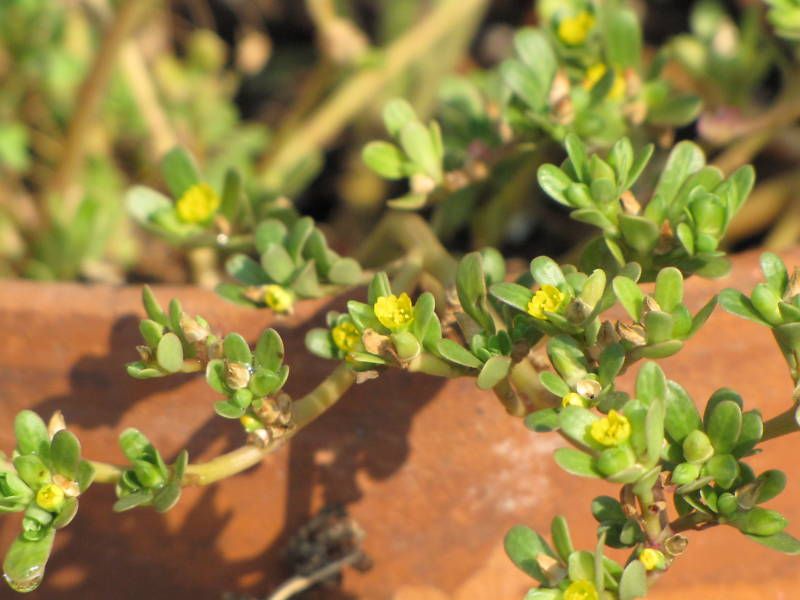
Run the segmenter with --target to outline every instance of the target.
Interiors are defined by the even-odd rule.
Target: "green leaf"
[[[782,260],[776,255],[769,252],[761,254],[760,261],[761,269],[769,286],[777,295],[782,296],[788,284],[788,273]]]
[[[566,563],[574,550],[567,521],[564,517],[559,515],[553,518],[551,522],[551,538],[556,551],[563,561]]]
[[[544,584],[547,580],[546,576],[539,565],[537,558],[541,553],[554,558],[554,554],[544,539],[538,534],[529,528],[521,525],[516,525],[509,530],[504,539],[504,548],[511,561],[521,570],[533,578]]]
[[[243,188],[242,178],[238,171],[232,169],[228,169],[225,174],[221,198],[221,203],[219,211],[229,221],[234,221],[247,200]]]
[[[630,68],[638,71],[641,65],[642,51],[642,34],[639,20],[634,11],[621,9],[608,10],[603,29],[605,44],[606,59],[610,65],[623,70]]]
[[[571,391],[568,385],[556,374],[550,371],[544,371],[539,374],[539,380],[543,387],[558,397],[561,398]]]
[[[550,164],[545,164],[540,166],[537,172],[537,177],[540,187],[554,200],[560,204],[570,207],[574,207],[573,203],[566,197],[565,191],[574,183],[561,169],[554,165]]]
[[[80,492],[83,493],[93,482],[96,474],[94,466],[88,460],[81,460],[78,466],[76,481],[78,484]]]
[[[401,146],[410,159],[437,183],[442,180],[442,166],[440,157],[435,144],[428,129],[418,121],[410,121],[401,129],[399,139]]]
[[[164,195],[154,190],[144,186],[134,186],[125,193],[125,204],[127,211],[135,221],[144,226],[152,226],[156,215],[172,211],[172,202]]]
[[[658,206],[669,207],[686,179],[691,175],[705,166],[705,157],[703,151],[694,143],[687,141],[682,141],[673,147],[653,194],[654,201],[645,210],[645,216],[652,218],[656,221],[660,221],[663,215],[652,214],[651,206]],[[658,198],[657,205],[654,199]]]
[[[616,343],[610,345],[604,349],[600,356],[598,372],[598,378],[601,384],[605,386],[613,383],[616,377],[623,367],[625,359],[625,350],[621,344]]]
[[[36,491],[42,486],[50,482],[52,474],[43,461],[38,455],[33,454],[16,456],[13,460],[13,464],[20,479],[32,489]]]
[[[591,552],[585,551],[575,551],[568,557],[568,570],[569,578],[574,581],[583,580],[594,581],[595,577],[595,567],[594,556]]]
[[[156,299],[150,287],[146,285],[142,289],[142,299],[143,305],[148,316],[151,320],[165,327],[169,325],[169,320],[167,316]]]
[[[244,415],[246,411],[246,407],[242,407],[232,401],[226,400],[221,401],[214,402],[214,411],[221,417],[229,419],[238,419]]]
[[[757,536],[773,536],[783,531],[786,527],[788,523],[785,517],[776,511],[755,507],[753,509],[735,514],[729,518],[730,524],[746,534]]]
[[[74,497],[67,497],[63,506],[58,514],[53,521],[51,526],[55,529],[61,529],[69,525],[77,514],[78,506],[78,499]]]
[[[286,225],[277,219],[267,219],[260,222],[256,228],[254,235],[256,248],[260,255],[269,248],[271,244],[283,245],[286,239],[288,232]]]
[[[669,381],[667,385],[666,400],[665,428],[667,433],[674,442],[682,443],[689,433],[702,428],[702,421],[694,403],[685,390],[677,382]]]
[[[580,182],[587,183],[592,179],[589,170],[589,161],[585,145],[575,133],[569,133],[564,140],[564,145],[568,155],[572,167]]]
[[[271,244],[267,248],[261,255],[260,261],[262,270],[267,275],[269,279],[279,284],[286,284],[294,272],[296,267],[295,263],[288,251],[284,246],[277,244]]]
[[[484,364],[477,378],[477,386],[481,389],[487,390],[493,388],[504,379],[508,376],[511,366],[511,356],[493,356]]]
[[[182,369],[184,358],[182,345],[179,337],[173,333],[170,332],[163,335],[158,344],[156,354],[156,358],[159,365],[163,370],[169,373],[176,373]]]
[[[3,569],[6,580],[15,591],[22,592],[30,592],[36,589],[41,582],[44,575],[46,565],[50,556],[55,535],[55,530],[50,528],[41,539],[34,541],[25,539],[21,536],[13,541],[4,559]]]
[[[380,297],[390,296],[392,292],[389,280],[387,274],[384,272],[377,272],[370,282],[368,288],[368,302],[371,306],[375,304]]]
[[[581,445],[585,447],[600,451],[605,448],[593,439],[589,434],[589,430],[592,424],[600,418],[595,413],[588,409],[577,406],[568,406],[561,410],[559,417],[559,425],[564,435]]]
[[[17,448],[20,453],[24,455],[31,454],[39,454],[46,457],[49,451],[50,440],[47,427],[42,419],[35,412],[28,410],[22,410],[16,416],[14,422],[14,430],[17,441]]]
[[[620,215],[619,220],[619,227],[623,237],[626,242],[631,248],[640,253],[645,254],[652,252],[656,245],[660,237],[660,229],[653,221],[644,217],[629,215]]]
[[[362,151],[362,159],[366,166],[384,178],[392,180],[400,179],[404,178],[406,174],[405,163],[405,157],[401,150],[393,144],[383,141],[374,141],[367,144]]]
[[[736,402],[729,400],[724,400],[714,406],[707,421],[706,432],[717,454],[726,454],[731,452],[738,441],[742,426],[742,410]]]
[[[591,512],[595,519],[600,523],[624,523],[627,519],[625,514],[619,501],[609,496],[600,496],[593,499],[591,505]]]
[[[789,534],[784,532],[780,532],[769,536],[747,535],[748,538],[762,545],[787,555],[800,555],[800,541]]]
[[[539,86],[544,90],[549,90],[557,67],[557,60],[550,42],[541,30],[527,27],[520,30],[515,34],[513,42],[517,54],[523,63],[530,69],[532,74],[537,80]]]
[[[153,491],[148,489],[143,489],[124,495],[117,500],[113,506],[112,510],[115,512],[124,512],[143,505],[149,505],[153,499]]]
[[[547,408],[532,412],[526,416],[524,422],[526,427],[537,432],[549,432],[556,431],[559,426],[559,416],[556,408]]]
[[[252,361],[252,355],[248,344],[244,338],[238,333],[230,333],[224,338],[223,345],[223,353],[225,358],[230,361],[249,365]]]
[[[428,196],[425,194],[407,194],[407,195],[389,200],[387,201],[387,205],[391,208],[398,210],[416,210],[425,206]]]
[[[667,385],[665,376],[660,367],[655,362],[646,362],[640,369],[637,375],[636,384],[636,398],[648,405],[656,401],[664,402],[666,394]]]
[[[547,346],[547,354],[554,368],[570,387],[575,387],[580,380],[586,377],[589,368],[588,363],[581,347],[573,338],[565,336],[559,336],[549,339]]]
[[[716,454],[707,461],[704,466],[704,474],[713,477],[717,485],[721,488],[727,490],[733,486],[740,474],[739,462],[731,454]]]
[[[455,342],[446,338],[442,338],[436,344],[436,350],[443,358],[453,363],[470,368],[479,369],[483,367],[483,363],[470,352],[462,346]]]
[[[394,137],[398,136],[401,130],[410,122],[417,119],[415,111],[407,101],[402,99],[393,99],[386,104],[382,112],[383,121],[388,132]]]
[[[593,458],[588,454],[572,448],[559,448],[554,453],[554,458],[557,464],[565,471],[573,475],[594,478],[601,478],[602,474],[595,468]]]
[[[284,345],[280,336],[276,330],[269,328],[264,331],[259,338],[256,345],[254,354],[256,362],[260,366],[273,371],[277,370],[282,363],[285,355]],[[248,356],[248,360],[243,362],[249,362],[249,356],[250,352],[248,346],[246,353],[239,342],[235,343],[240,347],[234,351],[243,356]],[[227,349],[225,354],[228,355]],[[243,343],[247,346],[246,342]]]
[[[486,283],[482,265],[482,260],[480,252],[473,252],[464,256],[459,263],[456,272],[456,287],[459,300],[464,311],[485,331],[494,333],[494,324],[491,316],[488,311]]]
[[[531,273],[535,281],[541,285],[552,285],[566,292],[567,285],[562,271],[558,264],[550,258],[546,256],[540,256],[532,260],[530,267]]]
[[[123,453],[129,461],[134,461],[139,459],[154,449],[148,438],[135,428],[128,428],[121,433],[119,437],[119,444]]]
[[[54,435],[51,445],[51,459],[54,470],[58,473],[72,480],[76,479],[80,460],[81,446],[76,436],[67,430],[60,430]]]
[[[527,288],[518,284],[507,282],[500,282],[492,285],[490,289],[490,294],[495,298],[501,302],[526,313],[528,305],[534,294]]]
[[[645,329],[647,344],[653,345],[669,341],[673,338],[674,322],[673,317],[665,312],[653,310],[647,313],[643,319],[643,324]]]
[[[670,313],[683,301],[683,278],[681,273],[676,267],[667,267],[660,270],[657,276],[654,297],[663,311]]]
[[[626,311],[634,321],[638,322],[641,318],[644,299],[644,295],[636,283],[632,280],[623,276],[617,276],[612,280],[612,285],[615,294]]]
[[[718,302],[718,297],[714,295],[692,319],[692,323],[691,328],[688,333],[687,338],[693,336],[706,322],[716,307]]]
[[[362,268],[356,260],[351,258],[340,258],[331,263],[327,275],[327,279],[331,282],[338,285],[355,285],[360,281],[363,275]]]
[[[156,511],[160,513],[166,512],[176,505],[180,498],[182,490],[180,481],[173,480],[168,483],[155,494],[152,501],[153,506]]]
[[[637,598],[645,598],[647,594],[647,576],[645,567],[640,561],[634,560],[628,564],[624,571],[620,580],[619,591],[619,596],[620,600],[633,600]]]
[[[227,273],[242,283],[248,285],[257,286],[267,284],[270,280],[266,273],[259,264],[246,255],[240,254],[231,257],[226,261],[225,266]]]
[[[175,199],[179,199],[190,187],[200,182],[200,177],[194,160],[185,148],[179,147],[175,147],[166,154],[161,162],[162,173],[168,188]]]
[[[501,77],[506,86],[523,102],[534,111],[538,111],[545,107],[547,91],[541,84],[538,78],[534,76],[532,70],[520,61],[513,59],[507,59],[500,64],[499,71]]]

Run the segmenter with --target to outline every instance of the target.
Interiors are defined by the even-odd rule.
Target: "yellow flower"
[[[559,22],[557,29],[557,34],[560,40],[567,45],[576,46],[584,43],[589,35],[595,24],[595,17],[587,11],[582,11],[576,15],[565,17]]]
[[[388,296],[382,296],[378,298],[373,307],[374,313],[379,322],[391,331],[398,331],[408,326],[414,320],[413,311],[413,306],[410,297],[404,292],[398,297],[393,294]]]
[[[63,489],[53,483],[47,484],[40,488],[36,496],[36,503],[43,509],[50,512],[58,512],[63,507],[65,499],[65,494]]]
[[[572,406],[585,407],[586,403],[584,397],[579,394],[575,392],[568,392],[562,399],[562,407]]]
[[[361,340],[361,336],[359,330],[352,322],[345,321],[331,329],[331,335],[334,343],[337,347],[345,352],[350,352],[357,347]]]
[[[567,296],[553,285],[546,284],[536,291],[529,303],[526,311],[532,316],[538,319],[545,320],[547,319],[545,312],[559,312],[565,303]]]
[[[598,63],[587,69],[583,84],[584,89],[590,90],[604,77],[607,71],[607,66],[602,63]],[[616,70],[612,85],[607,95],[610,100],[620,100],[624,97],[626,90],[626,83],[622,74]]]
[[[221,200],[211,186],[205,183],[192,185],[177,201],[176,206],[176,211],[180,220],[186,223],[199,224],[207,222],[216,212],[221,204]]]
[[[563,600],[599,600],[599,595],[593,583],[587,580],[578,580],[571,583],[568,588],[564,591]]]
[[[665,557],[661,551],[651,548],[647,548],[642,550],[638,557],[640,561],[648,572],[656,569],[662,569],[665,564]]]
[[[604,446],[617,446],[628,440],[631,434],[631,426],[629,420],[623,415],[611,409],[608,415],[592,423],[590,430],[590,434],[593,439]]]
[[[253,432],[259,429],[263,429],[264,427],[262,423],[257,419],[252,416],[248,415],[243,415],[239,420],[242,425],[247,432]]]
[[[289,313],[293,305],[294,297],[291,291],[287,290],[279,285],[271,284],[264,287],[264,301],[267,306],[276,312],[281,313]]]

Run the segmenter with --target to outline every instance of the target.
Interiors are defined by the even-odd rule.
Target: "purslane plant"
[[[201,372],[218,399],[210,409],[242,426],[243,446],[206,463],[192,464],[185,450],[168,463],[142,432],[130,428],[119,435],[126,466],[81,459],[80,445],[58,412],[47,425],[31,411],[22,411],[14,422],[17,445],[9,459],[0,454],[0,511],[23,513],[22,530],[5,557],[4,574],[13,589],[30,592],[41,582],[56,532],[76,515],[79,496],[93,483],[115,485],[117,511],[149,506],[162,513],[176,504],[184,486],[209,484],[252,467],[326,411],[353,386],[393,368],[443,377],[472,377],[480,389],[491,390],[510,414],[522,418],[533,433],[559,435],[568,445],[553,452],[555,462],[571,475],[600,479],[617,488],[619,494],[594,498],[589,509],[598,523],[596,547],[576,551],[565,518],[553,518],[549,542],[523,524],[509,530],[504,543],[510,559],[537,583],[526,600],[628,600],[645,597],[651,585],[687,550],[686,532],[726,524],[769,549],[800,555],[800,542],[785,531],[787,519],[764,505],[784,490],[787,477],[775,469],[756,474],[747,462],[768,440],[800,430],[797,391],[782,414],[767,420],[733,390],[721,386],[699,410],[694,400],[653,361],[675,354],[702,327],[718,303],[728,311],[770,328],[788,363],[796,389],[800,380],[800,278],[771,253],[761,257],[764,279],[749,294],[727,289],[694,312],[683,302],[685,277],[723,275],[730,266],[721,245],[728,226],[754,186],[754,169],[745,166],[726,176],[690,141],[674,145],[656,174],[647,168],[655,146],[642,143],[645,122],[659,127],[684,123],[697,115],[696,99],[673,94],[654,64],[644,68],[638,21],[626,8],[579,2],[541,2],[542,29],[521,31],[515,38],[516,57],[501,65],[503,117],[486,120],[479,96],[465,120],[485,124],[468,137],[501,151],[475,161],[446,144],[465,135],[434,123],[423,124],[408,103],[395,100],[383,112],[388,131],[399,145],[376,141],[365,148],[364,161],[386,178],[409,179],[410,193],[391,206],[415,209],[485,177],[510,145],[546,141],[565,160],[558,166],[542,156],[534,163],[540,188],[575,219],[599,229],[573,266],[539,255],[525,273],[510,273],[502,254],[490,247],[454,259],[419,215],[390,212],[356,259],[332,251],[319,227],[279,200],[246,193],[240,177],[231,171],[219,190],[205,180],[186,151],[175,149],[162,161],[169,197],[149,188],[134,188],[128,196],[130,212],[150,231],[184,247],[211,246],[222,255],[232,279],[217,288],[223,298],[283,315],[299,300],[347,293],[346,312],[329,312],[325,327],[308,331],[305,344],[312,353],[339,363],[329,376],[305,396],[293,399],[282,390],[289,374],[279,333],[266,329],[252,347],[240,333],[220,334],[201,316],[187,314],[176,299],[164,311],[149,288],[144,288],[139,359],[126,367],[133,378],[150,378]],[[617,380],[636,365],[635,389],[626,392]],[[606,547],[630,551],[623,563],[605,556]]]

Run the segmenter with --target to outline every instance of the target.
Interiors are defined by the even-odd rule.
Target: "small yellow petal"
[[[556,287],[545,283],[539,290],[537,290],[534,294],[527,307],[527,312],[535,318],[542,320],[547,320],[546,312],[558,313],[565,307],[567,296]]]
[[[355,324],[349,321],[345,321],[331,329],[331,335],[334,342],[337,347],[345,352],[350,352],[357,347],[361,340],[361,336],[359,331]]]
[[[665,563],[665,557],[661,551],[651,548],[646,548],[641,551],[638,558],[645,568],[646,570],[650,571],[663,568]]]
[[[562,407],[573,406],[586,407],[586,401],[584,397],[579,394],[575,392],[571,392],[562,397]]]
[[[52,483],[45,485],[38,490],[36,497],[36,503],[43,509],[50,512],[58,512],[63,507],[65,499],[65,491],[60,487]]]
[[[576,580],[570,584],[568,588],[564,591],[563,600],[599,600],[599,596],[597,590],[592,582],[587,580]]]
[[[373,307],[374,314],[381,324],[391,331],[398,331],[407,327],[414,320],[413,311],[413,305],[410,298],[407,293],[402,293],[399,297],[394,295],[382,296],[378,298]]]
[[[590,434],[593,439],[601,445],[610,447],[619,445],[625,442],[630,438],[631,432],[631,426],[629,420],[623,415],[611,409],[608,415],[592,423],[590,430]]]
[[[576,15],[562,18],[557,27],[557,35],[562,42],[568,45],[575,46],[583,44],[588,37],[595,24],[595,17],[587,11],[582,11]]]
[[[278,285],[273,284],[265,286],[264,291],[264,301],[267,306],[276,312],[281,313],[289,312],[293,306],[294,298],[293,294],[288,290]]]
[[[192,185],[177,201],[175,207],[179,219],[185,223],[200,224],[209,221],[219,208],[221,201],[219,197],[209,184],[203,183]]]

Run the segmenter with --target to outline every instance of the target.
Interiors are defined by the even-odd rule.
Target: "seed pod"
[[[237,362],[227,362],[225,368],[225,376],[226,384],[232,389],[236,390],[245,388],[248,384],[250,380],[251,374],[248,366]]]

